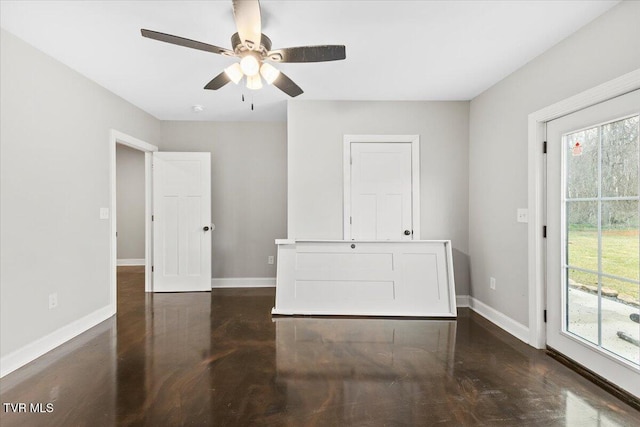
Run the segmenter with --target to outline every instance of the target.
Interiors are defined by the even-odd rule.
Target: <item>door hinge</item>
[[[543,317],[544,323],[547,323],[547,312],[546,308],[543,312]]]
[[[154,220],[154,216],[153,214],[151,219],[152,219],[153,222]]]
[[[546,154],[547,152],[547,141],[544,141],[543,144],[543,154]]]
[[[353,159],[354,158],[350,157],[350,162],[351,166],[353,163]]]
[[[543,238],[547,238],[547,226],[545,226],[547,225],[543,226]]]
[[[352,217],[348,218],[350,219],[350,224],[352,224]]]
[[[151,266],[151,271],[154,272],[154,266]]]
[[[115,236],[118,237],[118,233],[116,230]]]

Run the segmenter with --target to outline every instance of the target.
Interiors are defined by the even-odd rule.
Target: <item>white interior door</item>
[[[351,143],[351,240],[409,240],[413,239],[412,220],[412,149],[410,143],[358,143]]]
[[[211,226],[210,153],[200,153],[154,152],[153,157],[154,255],[154,291],[165,292],[196,291],[211,291]]]
[[[638,321],[640,300],[639,173],[640,91],[635,91],[552,121],[547,124],[548,151],[547,156],[547,345],[640,398],[640,325]]]

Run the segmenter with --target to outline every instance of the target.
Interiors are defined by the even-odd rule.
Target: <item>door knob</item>
[[[404,233],[404,235],[408,235],[407,236],[411,234],[412,233],[408,230],[405,230]]]
[[[206,233],[207,230],[208,232],[210,228],[208,227],[210,226],[204,226],[203,229]]]

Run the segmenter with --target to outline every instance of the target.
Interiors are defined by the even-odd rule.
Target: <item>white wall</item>
[[[0,252],[0,355],[5,356],[83,317],[109,306],[109,242],[109,220],[99,220],[99,208],[109,206],[109,130],[113,128],[152,143],[159,139],[160,124],[156,119],[3,30],[0,34],[0,112],[1,188],[0,193],[1,225]],[[48,295],[58,293],[58,308],[48,310]]]
[[[143,152],[117,143],[116,148],[116,157],[117,233],[117,260],[140,260],[145,258],[145,156]]]
[[[469,194],[469,244],[472,278],[471,292],[472,296],[524,325],[528,324],[527,241],[527,224],[516,223],[516,208],[527,206],[527,115],[533,112],[640,67],[640,1],[624,1],[531,62],[472,100],[470,113]],[[496,277],[496,291],[489,290],[490,276]]]
[[[276,255],[275,239],[286,237],[286,189],[287,183],[286,166],[287,162],[286,155],[287,140],[285,123],[243,122],[184,122],[169,121],[162,123],[162,139],[159,146],[162,151],[195,151],[212,152],[212,220],[216,227],[212,235],[213,244],[212,255],[212,274],[214,278],[255,277],[265,277],[272,278],[276,276],[275,264],[267,265],[267,257]]]
[[[421,239],[451,239],[453,248],[457,295],[468,294],[468,162],[468,132],[469,102],[401,102],[315,101],[293,100],[288,103],[288,238],[343,239],[343,134],[420,134],[421,192]]]

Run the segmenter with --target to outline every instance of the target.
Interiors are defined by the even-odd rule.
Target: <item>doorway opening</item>
[[[123,297],[127,300],[131,298],[130,292],[143,292],[144,286],[144,267],[146,262],[145,251],[145,229],[144,225],[145,211],[145,197],[144,152],[119,143],[116,146],[116,211],[117,225],[116,229],[117,245],[117,276],[119,303],[123,301]]]
[[[150,293],[153,289],[152,272],[152,261],[153,257],[152,246],[152,153],[159,150],[156,146],[115,130],[111,130],[109,138],[110,162],[110,210],[111,214],[110,231],[110,303],[114,314],[117,310],[117,270],[118,264],[117,217],[117,146],[124,146],[144,153],[144,263],[145,291]]]
[[[546,224],[545,185],[546,156],[544,147],[547,140],[546,131],[546,123],[550,121],[585,108],[630,92],[640,88],[640,70],[636,70],[530,114],[528,118],[528,212],[529,216],[528,233],[528,270],[529,324],[529,344],[536,348],[542,349],[546,347],[546,334],[545,311],[546,292],[545,239],[543,235],[543,228]]]
[[[639,217],[639,172],[638,167],[640,122],[640,89],[548,122],[547,129],[547,162],[546,209],[548,233],[546,245],[547,321],[547,346],[582,365],[636,396],[640,396],[640,335],[640,325],[636,320],[640,312]]]
[[[565,269],[547,276],[549,260],[557,264],[567,259],[567,248],[562,246],[563,230],[569,229],[575,237],[584,237],[586,226],[574,227],[567,223],[567,218],[560,209],[547,206],[551,202],[568,205],[580,204],[596,206],[595,212],[602,212],[603,203],[633,202],[633,200],[606,200],[601,197],[585,198],[566,197],[563,204],[561,194],[566,194],[567,188],[561,185],[550,185],[546,175],[548,170],[560,170],[559,166],[547,165],[556,155],[550,156],[552,140],[558,140],[547,127],[548,123],[588,109],[633,92],[640,88],[640,70],[636,70],[535,112],[529,115],[528,161],[529,183],[529,225],[528,229],[529,263],[529,344],[537,348],[551,347],[558,350],[550,331],[559,331],[566,345],[582,349],[596,346],[584,339],[571,335],[572,326],[562,314],[568,311],[557,286],[551,287],[549,276],[557,283],[569,285],[580,282],[574,277],[567,277],[569,270]],[[617,356],[596,351],[589,351],[580,356],[572,352],[570,359],[590,370],[606,365],[605,369],[594,370],[595,374],[631,396],[639,396],[637,376],[640,371]],[[617,122],[630,116],[609,111],[603,117],[585,121],[583,125],[571,126],[559,133],[565,137],[564,143],[555,143],[563,149],[566,157],[577,158],[584,160],[588,155],[581,140],[579,146],[569,139],[574,133],[588,130],[598,126]],[[604,259],[600,256],[595,256],[596,268],[583,268],[579,266],[584,274],[600,277],[595,302],[609,304],[601,299],[602,279],[608,274],[618,281],[620,274],[610,274],[598,266]],[[591,239],[598,247],[606,236],[596,230],[595,237]],[[595,228],[604,226],[601,220],[593,221]],[[597,322],[591,322],[595,329],[600,328]],[[550,210],[555,213],[555,219],[549,217]],[[556,191],[556,196],[549,196],[549,191]],[[596,179],[594,183],[601,186],[601,179]],[[624,322],[634,322],[628,316]],[[576,294],[571,286],[568,293]],[[567,355],[567,350],[563,348],[560,352]],[[554,248],[555,255],[548,252]],[[552,323],[559,327],[551,329]],[[554,300],[554,306],[547,305]],[[600,130],[592,132],[603,134]],[[589,245],[580,245],[583,249]]]
[[[144,242],[145,238],[144,221],[145,214],[144,195],[144,184],[145,180],[144,171],[144,156],[143,152],[121,144],[117,144],[116,151],[116,193],[117,209],[116,213],[117,221],[117,266],[145,266]]]

